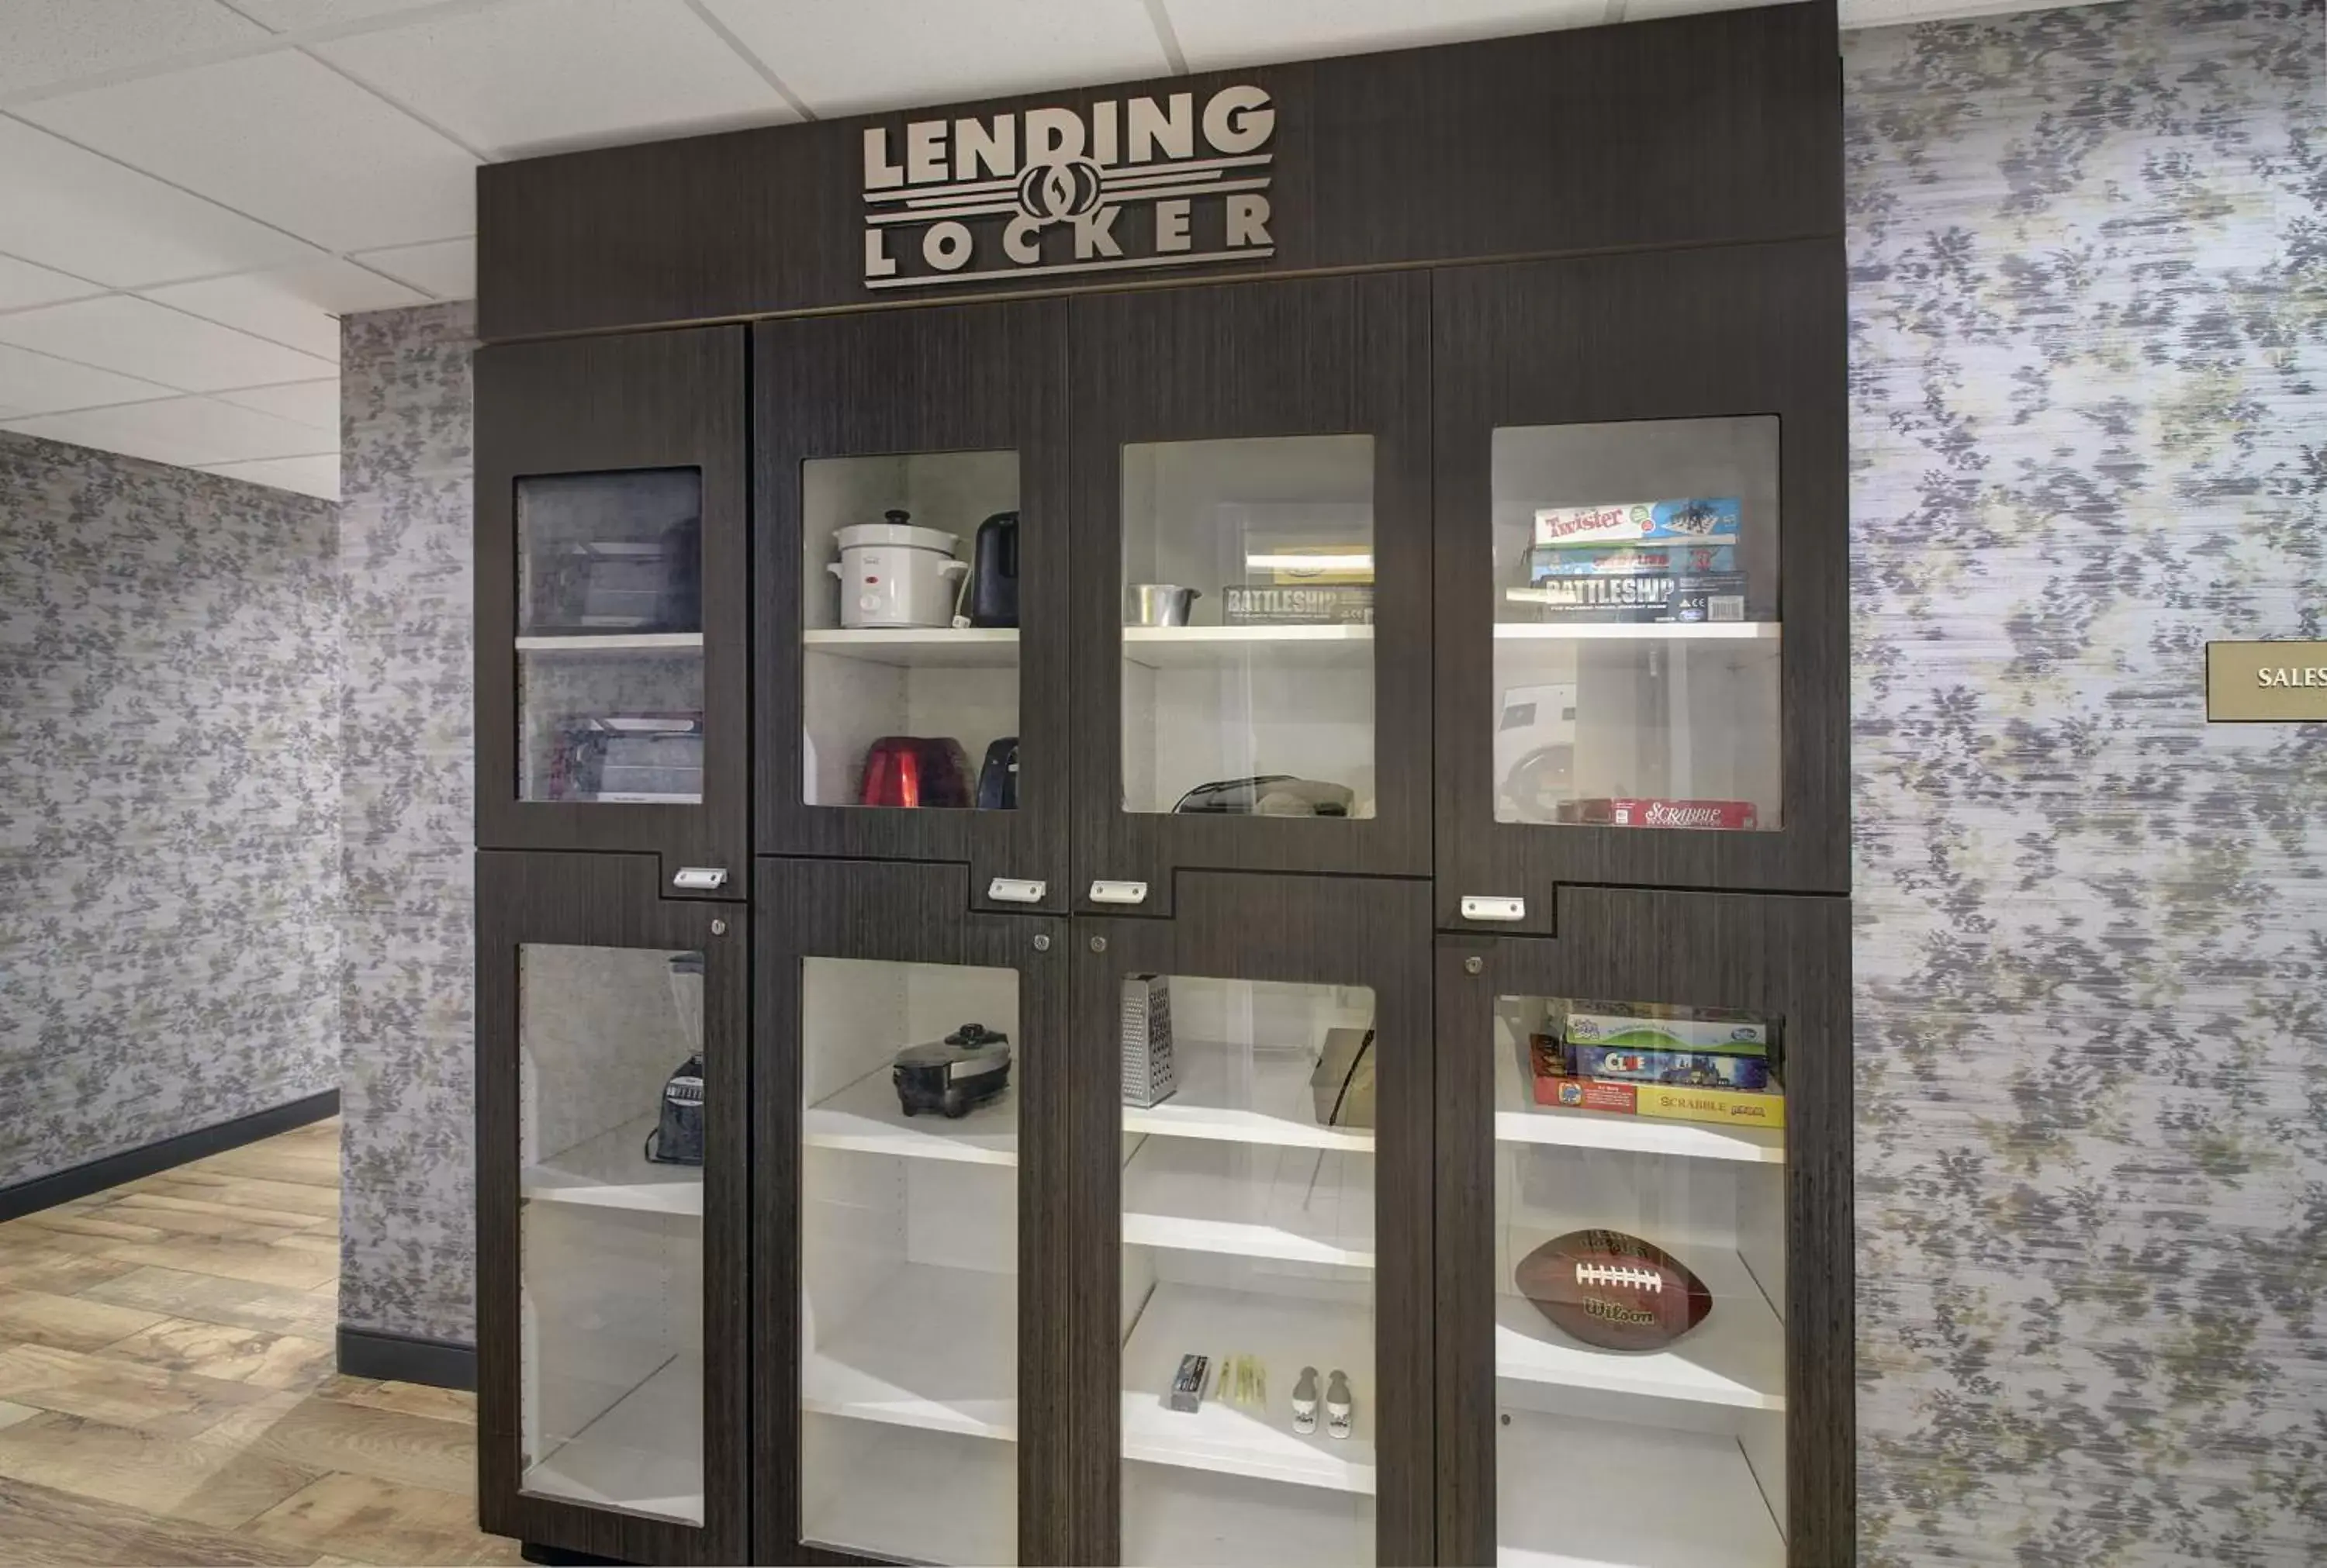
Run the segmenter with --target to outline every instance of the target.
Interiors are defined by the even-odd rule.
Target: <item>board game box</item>
[[[1693,498],[1647,502],[1538,509],[1535,515],[1534,544],[1554,546],[1640,543],[1646,541],[1692,541],[1734,544],[1740,533],[1742,508],[1738,498]]]

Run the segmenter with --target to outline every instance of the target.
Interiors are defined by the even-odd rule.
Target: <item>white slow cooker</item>
[[[951,627],[958,596],[957,581],[968,571],[967,564],[955,557],[958,536],[935,529],[911,526],[907,511],[891,510],[884,522],[842,527],[836,536],[841,559],[827,567],[839,581],[839,618],[844,629]]]

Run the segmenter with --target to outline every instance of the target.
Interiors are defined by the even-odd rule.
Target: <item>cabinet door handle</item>
[[[1041,880],[996,877],[989,881],[988,898],[993,901],[1031,904],[1040,902],[1047,892],[1047,882]]]
[[[1092,902],[1116,904],[1137,904],[1145,901],[1149,886],[1145,881],[1117,881],[1098,880],[1091,882],[1089,896]]]
[[[1525,919],[1526,904],[1524,898],[1465,895],[1460,899],[1460,913],[1466,919],[1484,921],[1516,921]]]
[[[729,874],[724,867],[680,867],[672,879],[674,888],[689,891],[712,891],[724,887]]]

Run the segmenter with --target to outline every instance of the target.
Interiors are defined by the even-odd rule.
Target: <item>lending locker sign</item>
[[[863,132],[864,275],[867,288],[890,289],[1259,258],[1274,254],[1268,193],[1276,114],[1268,93],[1255,85],[1229,85],[1202,97],[1188,92],[1093,102],[1087,112],[1061,107],[870,127]]]

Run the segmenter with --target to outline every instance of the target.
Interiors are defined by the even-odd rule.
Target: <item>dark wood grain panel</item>
[[[475,361],[476,792],[478,844],[491,849],[645,851],[662,855],[667,876],[682,865],[724,866],[731,874],[716,898],[742,900],[748,865],[747,550],[743,334],[741,329],[706,330],[481,349]],[[519,800],[518,582],[518,483],[526,476],[690,467],[701,472],[705,744],[704,798],[701,806],[601,805]]]
[[[1042,909],[1064,909],[1069,778],[1066,502],[1067,441],[1066,319],[1062,302],[1031,301],[762,324],[755,332],[754,448],[757,527],[757,827],[762,854],[967,862],[979,906],[993,877],[1041,879],[1050,885]],[[1014,450],[1020,465],[1020,800],[1015,811],[874,810],[802,803],[802,595],[833,591],[820,567],[803,568],[801,463],[815,459],[873,454]],[[961,518],[930,523],[960,532]]]
[[[1119,1341],[1121,1292],[1120,988],[1126,975],[1146,973],[1371,987],[1375,994],[1377,1041],[1375,1349],[1377,1562],[1389,1565],[1434,1562],[1435,1447],[1432,1384],[1434,1104],[1428,891],[1424,883],[1394,880],[1183,873],[1173,919],[1077,917],[1074,920],[1075,1138],[1070,1219],[1080,1245],[1070,1261],[1080,1311],[1072,1321],[1069,1393],[1077,1562],[1111,1563],[1124,1560],[1119,1532],[1121,1455]]]
[[[1019,976],[1012,1078],[1018,1101],[1019,1486],[1020,1563],[1072,1563],[1076,1507],[1066,1379],[1075,1321],[1088,1308],[1072,1295],[1079,1235],[1070,1222],[1071,1137],[1067,923],[1063,919],[971,911],[967,867],[957,864],[762,858],[755,863],[753,901],[762,916],[755,968],[754,1123],[759,1184],[752,1237],[761,1285],[754,1297],[752,1398],[759,1417],[753,1461],[756,1561],[851,1562],[866,1560],[801,1540],[799,1442],[802,1081],[802,960],[821,957],[1012,968]]]
[[[1442,270],[1435,282],[1438,923],[1460,928],[1463,894],[1524,895],[1532,930],[1548,930],[1556,887],[1565,882],[1841,892],[1849,882],[1847,429],[1845,391],[1846,276],[1839,241]],[[1771,832],[1672,831],[1496,823],[1491,746],[1497,695],[1491,617],[1496,588],[1486,520],[1493,514],[1491,443],[1497,427],[1676,419],[1769,414],[1780,418],[1780,750],[1785,826]]]
[[[750,910],[748,906],[663,898],[659,863],[650,854],[486,853],[477,854],[477,1134],[478,1162],[479,1512],[485,1530],[544,1545],[632,1563],[720,1563],[743,1561],[749,1548],[750,1411],[747,1405],[751,1287],[748,984]],[[531,1495],[521,1490],[520,1448],[523,1438],[522,1230],[520,1218],[519,948],[530,944],[700,951],[705,957],[703,1046],[706,1081],[703,1278],[706,1524],[700,1528]]]
[[[1841,164],[1836,23],[1832,0],[1123,84],[526,160],[479,170],[481,328],[488,340],[863,305],[892,297],[863,286],[862,133],[868,126],[1059,104],[1082,110],[1097,100],[1250,82],[1267,89],[1276,107],[1271,259],[1158,270],[1191,278],[1767,239],[1840,231]],[[1138,271],[1028,280],[1020,287],[1057,289],[1160,281]],[[1008,281],[953,286],[1003,293]],[[1148,220],[1132,209],[1126,229]]]
[[[1178,868],[1427,875],[1431,853],[1429,748],[1415,742],[1430,733],[1431,602],[1430,452],[1426,275],[1381,275],[1084,297],[1072,302],[1070,343],[1075,407],[1072,509],[1074,679],[1071,718],[1078,744],[1072,873],[1079,909],[1093,879],[1145,881],[1151,889],[1141,913],[1169,914]],[[1130,813],[1122,809],[1123,445],[1132,443],[1345,434],[1373,438],[1376,596],[1374,758],[1378,816],[1358,820]]]
[[[1493,1002],[1500,995],[1590,996],[1741,1009],[1782,1019],[1786,1033],[1787,1162],[1786,1470],[1790,1562],[1797,1568],[1827,1568],[1855,1560],[1855,1294],[1849,902],[1845,899],[1565,887],[1558,891],[1557,938],[1442,936],[1437,958],[1437,1409],[1441,1435],[1438,1536],[1442,1562],[1486,1564],[1496,1559],[1495,1235]]]

